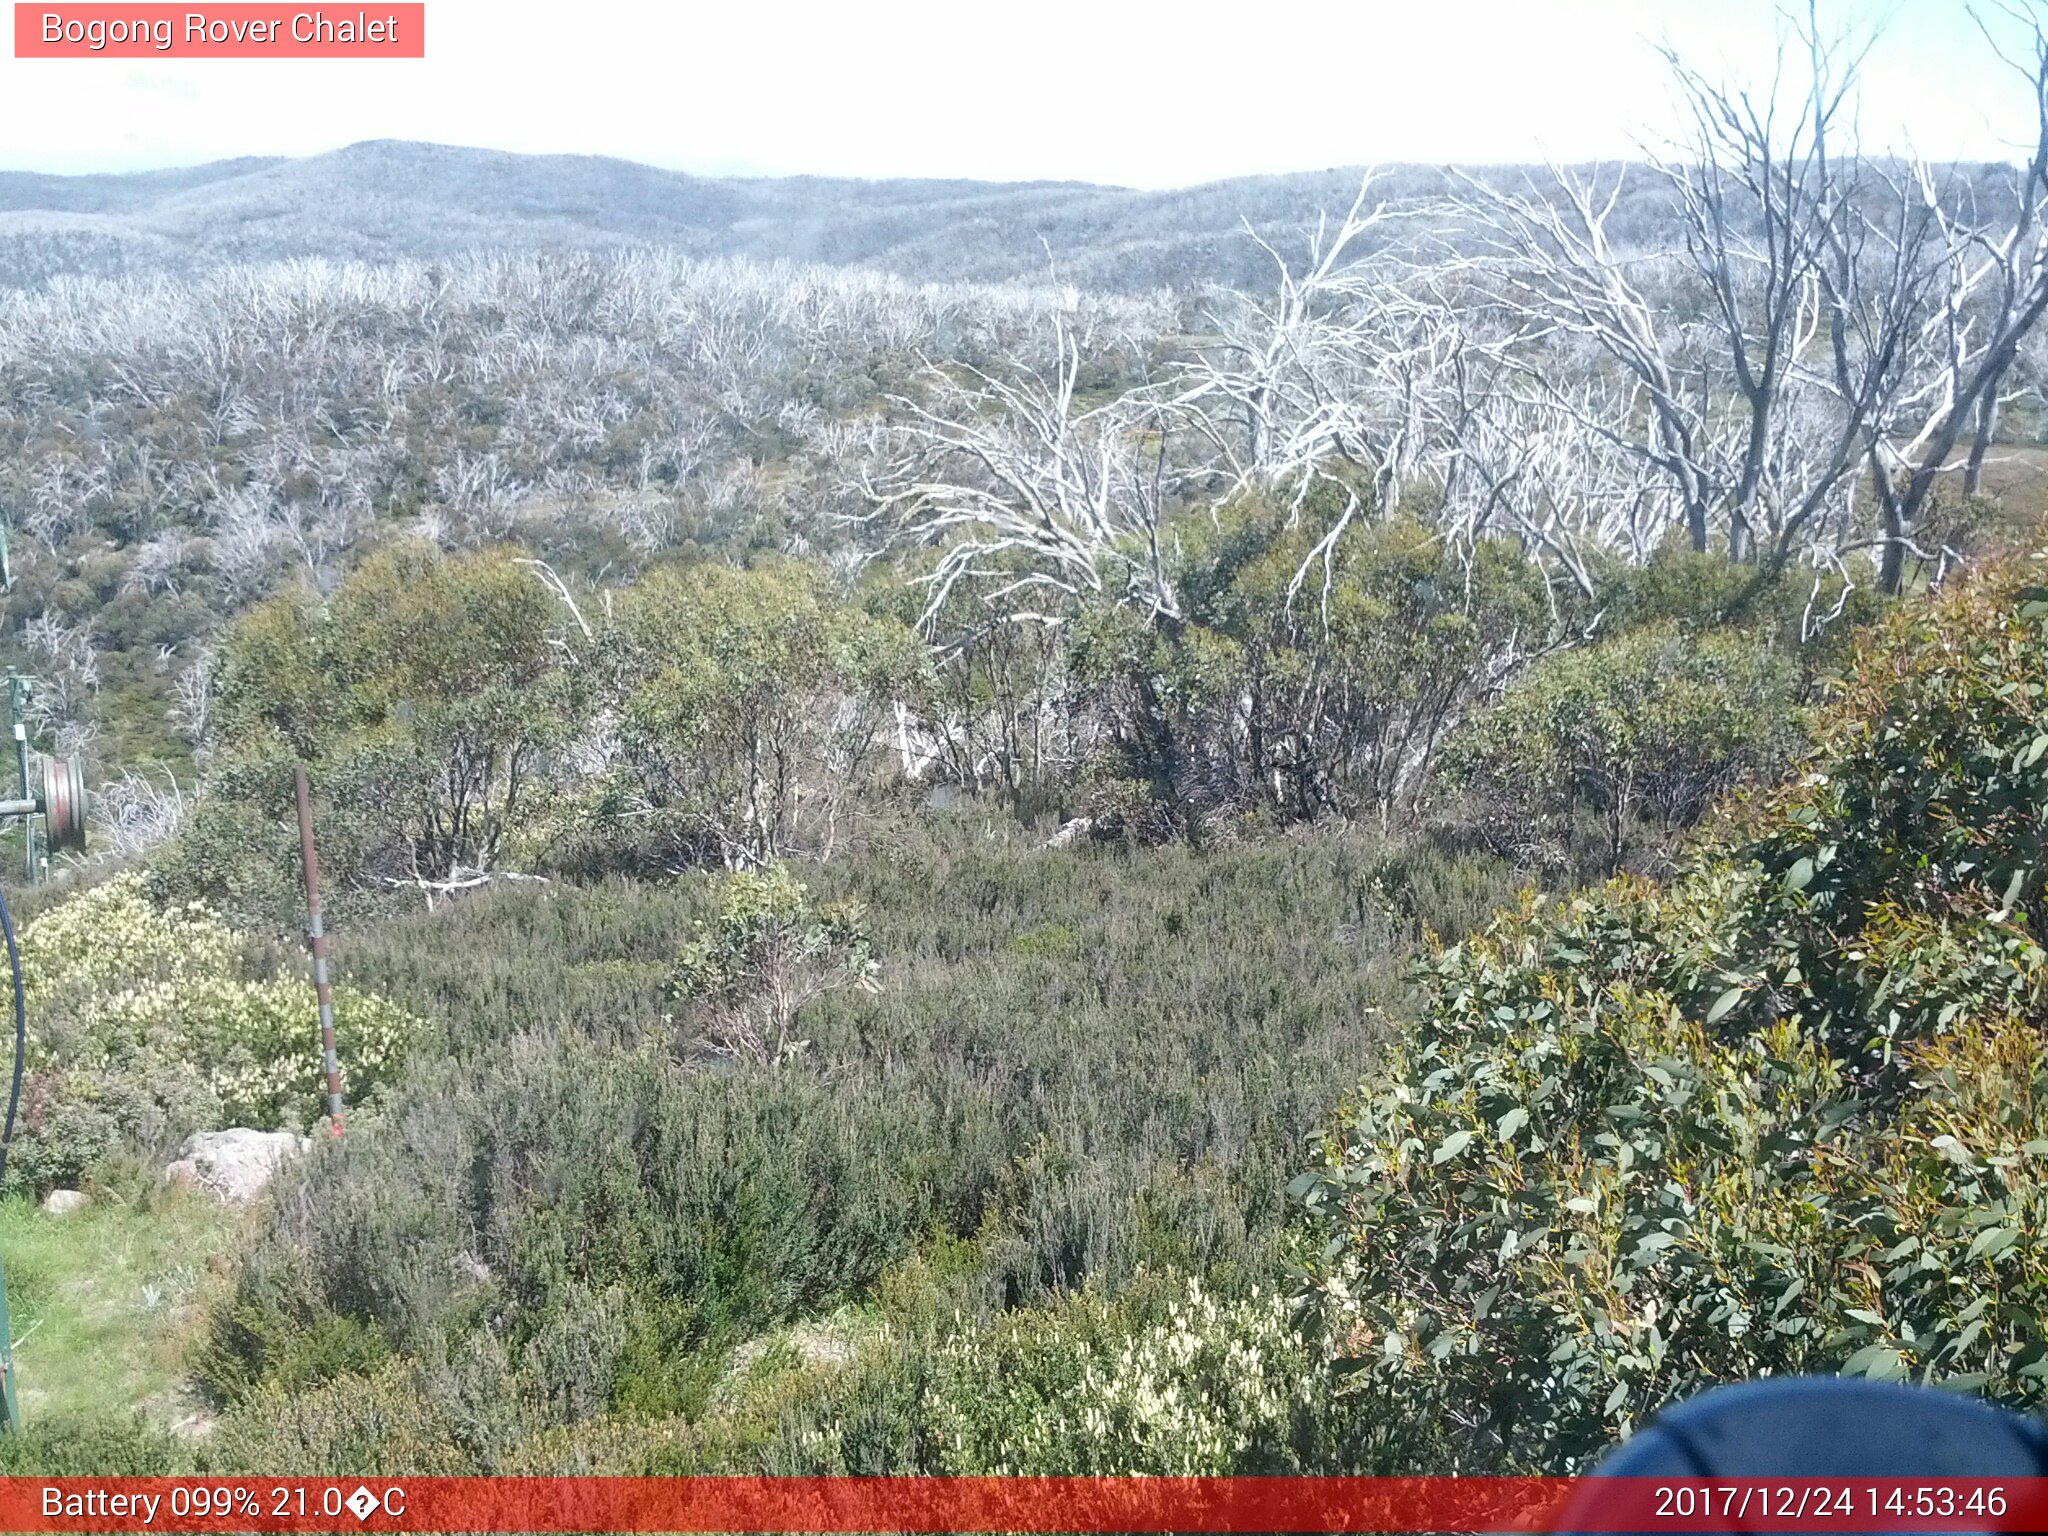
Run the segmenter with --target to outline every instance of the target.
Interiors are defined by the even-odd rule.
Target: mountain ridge
[[[877,268],[921,281],[1056,281],[1120,291],[1269,283],[1271,257],[1246,235],[1246,225],[1297,249],[1320,215],[1348,207],[1364,173],[1360,166],[1239,177],[1162,191],[1079,182],[704,176],[602,155],[535,154],[380,138],[305,157],[250,156],[179,168],[72,176],[0,170],[0,287],[35,287],[54,277],[196,272],[212,265],[316,256],[344,260],[442,259],[477,251],[601,250],[654,244],[698,256]],[[1412,205],[1445,195],[1461,173],[1513,181],[1542,169],[1514,164],[1484,167],[1381,166],[1376,197]],[[1669,188],[1652,175],[1639,175],[1610,221],[1610,235],[1648,230],[1675,214]],[[1952,167],[1971,187],[1996,193],[1994,167]]]
[[[0,283],[29,287],[61,274],[103,275],[314,255],[362,260],[448,256],[476,249],[595,249],[658,243],[700,255],[877,267],[917,278],[998,280],[1047,276],[1091,286],[1125,288],[1231,280],[1263,256],[1243,237],[1240,219],[1303,225],[1322,206],[1351,197],[1361,173],[1357,168],[1239,178],[1167,192],[1078,182],[703,176],[600,155],[541,155],[385,138],[299,158],[256,156],[170,169],[80,176],[0,170]],[[1393,178],[1442,184],[1443,172],[1401,167]]]

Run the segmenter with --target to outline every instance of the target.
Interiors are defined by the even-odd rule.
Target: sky
[[[1672,128],[1670,93],[1656,45],[1668,42],[1713,76],[1766,83],[1786,18],[1774,0],[957,0],[428,0],[425,60],[47,60],[0,57],[0,169],[76,172],[156,168],[245,155],[310,155],[374,137],[412,139],[519,151],[610,155],[700,174],[798,174],[1084,180],[1163,189],[1236,175],[1403,161],[1474,163],[1621,157]],[[2033,121],[2024,83],[1995,61],[1963,0],[1819,0],[1824,27],[1883,28],[1867,60],[1860,123],[1866,149],[1912,149],[1934,158],[2008,158]],[[372,0],[326,6],[348,16]]]

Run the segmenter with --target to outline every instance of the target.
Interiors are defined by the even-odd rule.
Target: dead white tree
[[[1730,559],[1742,561],[1783,550],[1838,492],[1861,460],[1866,423],[1887,375],[1868,369],[1852,386],[1844,372],[1830,403],[1820,379],[1820,355],[1831,311],[1858,298],[1823,283],[1824,258],[1845,241],[1839,225],[1854,217],[1852,186],[1841,185],[1827,145],[1851,101],[1861,54],[1821,38],[1810,12],[1803,50],[1807,78],[1791,91],[1784,88],[1788,48],[1780,47],[1774,79],[1763,93],[1711,82],[1670,51],[1665,56],[1695,123],[1676,160],[1658,165],[1681,210],[1687,276],[1703,291],[1704,402],[1711,422],[1722,400],[1730,407],[1706,474],[1724,508]],[[1858,265],[1843,263],[1844,282],[1854,282]]]
[[[203,758],[208,750],[214,700],[213,672],[215,656],[211,647],[203,647],[188,665],[176,675],[167,716],[173,728],[192,748],[196,757]]]
[[[1591,422],[1617,420],[1630,406],[1628,391],[1597,375],[1581,382],[1561,399],[1554,392],[1530,390],[1522,372],[1490,345],[1474,344],[1461,356],[1452,387],[1437,403],[1430,436],[1442,445],[1438,520],[1448,538],[1467,547],[1486,537],[1515,538],[1539,564],[1590,600],[1597,596],[1595,566],[1604,554],[1639,565],[1653,554],[1669,526],[1657,472],[1642,456],[1620,451]]]
[[[1681,354],[1663,295],[1650,285],[1669,263],[1620,246],[1609,237],[1608,222],[1627,182],[1625,170],[1604,181],[1552,164],[1547,185],[1511,189],[1470,177],[1448,211],[1477,255],[1451,258],[1452,271],[1470,279],[1514,342],[1500,354],[1521,371],[1529,396],[1658,471],[1670,519],[1682,525],[1693,548],[1706,549],[1719,495],[1709,470],[1712,429],[1701,387]],[[1608,409],[1609,392],[1586,387],[1604,376],[1625,391],[1625,409]],[[1582,408],[1595,399],[1602,407],[1593,414]]]
[[[101,785],[96,791],[94,836],[103,854],[122,861],[139,858],[170,840],[183,824],[188,804],[175,777],[167,772],[162,781],[130,770],[119,779]]]
[[[1673,239],[1645,248],[1612,238],[1608,224],[1630,177],[1550,166],[1548,184],[1512,190],[1469,176],[1458,205],[1483,247],[1474,271],[1525,339],[1516,356],[1539,398],[1658,472],[1673,519],[1698,551],[1720,530],[1731,560],[1780,559],[1843,491],[1865,458],[1869,423],[1894,373],[1881,365],[1855,373],[1826,366],[1833,317],[1858,303],[1858,269],[1840,226],[1858,213],[1829,150],[1852,99],[1860,55],[1809,30],[1799,51],[1781,47],[1772,81],[1760,91],[1712,83],[1670,52],[1666,60],[1691,118],[1691,131],[1650,170],[1671,193],[1679,214]],[[1583,415],[1589,373],[1609,373],[1631,392],[1625,409]],[[1904,317],[1890,312],[1877,351],[1895,345]],[[1575,356],[1574,340],[1590,350],[1590,370]],[[1788,84],[1788,60],[1806,78]],[[1823,268],[1838,256],[1835,285]]]
[[[1393,217],[1383,202],[1366,207],[1376,179],[1368,173],[1345,216],[1334,226],[1320,217],[1300,270],[1247,223],[1244,230],[1273,263],[1276,284],[1270,296],[1227,290],[1214,293],[1205,319],[1218,338],[1183,366],[1172,401],[1204,435],[1235,487],[1305,481],[1335,458],[1381,465],[1365,415],[1363,390],[1386,351],[1386,319],[1359,247],[1368,235]]]
[[[1393,246],[1370,248],[1374,234],[1388,235],[1402,215],[1372,195],[1379,178],[1369,172],[1340,221],[1319,218],[1299,268],[1247,224],[1247,232],[1274,264],[1275,282],[1270,295],[1227,291],[1213,295],[1205,323],[1217,338],[1180,367],[1167,403],[1209,448],[1226,496],[1256,486],[1278,496],[1297,513],[1319,481],[1341,487],[1344,505],[1294,572],[1289,595],[1297,594],[1319,567],[1325,604],[1332,586],[1336,550],[1358,516],[1395,510],[1406,482],[1426,471],[1432,448],[1427,427],[1464,341],[1457,315],[1425,292]]]
[[[907,419],[907,453],[872,490],[875,516],[911,537],[939,547],[939,555],[927,575],[929,623],[964,582],[1004,608],[1011,622],[1059,623],[1070,603],[1093,594],[1137,606],[1154,618],[1178,619],[1181,609],[1162,542],[1164,514],[1174,479],[1168,463],[1172,415],[1139,391],[1087,408],[1077,402],[1083,351],[1063,316],[1053,317],[1056,364],[1050,373],[1022,364],[1000,375],[962,364],[928,366],[931,401],[897,399]]]
[[[2048,51],[2033,12],[2024,13],[2028,47],[2000,55],[2030,83],[2041,127],[2031,160],[2016,173],[2005,224],[1988,231],[1948,181],[1922,168],[1910,175],[1862,153],[1853,135],[1856,92],[1866,46],[1823,35],[1810,2],[1764,89],[1712,83],[1673,54],[1666,57],[1692,119],[1685,141],[1653,166],[1679,210],[1678,239],[1641,247],[1610,238],[1609,223],[1627,177],[1550,168],[1548,185],[1511,190],[1471,177],[1455,207],[1482,247],[1470,268],[1523,339],[1513,355],[1537,397],[1656,471],[1671,515],[1697,550],[1721,533],[1731,558],[1779,565],[1880,544],[1882,583],[1895,589],[1914,523],[1961,440],[1974,431],[1973,461],[1995,429],[1996,406],[2019,345],[2048,307],[2041,200],[2048,178]],[[1584,414],[1588,378],[1604,372],[1632,393],[1627,409]],[[1867,482],[1880,509],[1883,531],[1872,539],[1857,501]]]
[[[2048,59],[2048,36],[2038,4],[1996,6],[1997,21],[1973,7],[1972,14],[1995,57],[2022,82],[2032,109],[2031,133],[2002,187],[2004,207],[1982,208],[1977,196],[1952,193],[1938,174],[1922,166],[1917,177],[1921,205],[1939,233],[1940,288],[1919,338],[1922,387],[1908,398],[1911,407],[1873,447],[1884,519],[1882,580],[1889,591],[1897,588],[1914,535],[1942,474],[1956,470],[1958,448],[1968,442],[1960,467],[1964,492],[1976,492],[2021,350],[2048,312]]]

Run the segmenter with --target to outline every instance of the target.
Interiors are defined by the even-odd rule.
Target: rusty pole
[[[311,954],[328,1091],[328,1106],[332,1136],[343,1135],[344,1117],[339,1060],[336,1049],[332,992],[320,899],[317,856],[315,847],[308,781],[303,763],[294,765],[297,811],[307,895],[307,939]]]

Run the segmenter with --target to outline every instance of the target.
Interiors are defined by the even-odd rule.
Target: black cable
[[[15,1029],[15,1054],[10,1095],[3,1130],[0,1130],[0,1186],[4,1186],[6,1160],[14,1132],[24,1078],[26,1050],[26,1010],[23,971],[14,928],[4,895],[0,890],[0,932],[4,935],[13,981]]]

